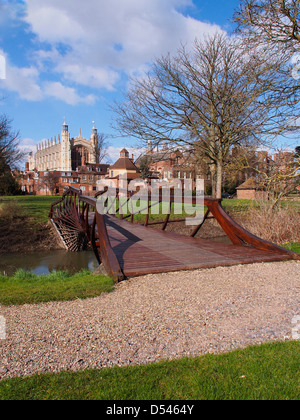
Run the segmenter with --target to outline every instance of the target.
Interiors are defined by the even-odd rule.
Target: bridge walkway
[[[123,272],[126,277],[140,276],[145,274],[197,269],[209,268],[221,266],[229,266],[243,264],[286,260],[293,259],[286,254],[279,254],[269,251],[264,251],[256,249],[250,246],[243,247],[224,242],[224,243],[204,239],[194,238],[152,228],[130,223],[112,216],[106,216],[106,223],[108,234],[112,248]]]

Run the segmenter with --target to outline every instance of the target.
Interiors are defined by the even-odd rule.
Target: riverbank
[[[0,254],[17,253],[29,253],[37,251],[54,250],[63,249],[52,228],[50,222],[44,220],[34,219],[19,203],[12,201],[3,203],[0,210]]]

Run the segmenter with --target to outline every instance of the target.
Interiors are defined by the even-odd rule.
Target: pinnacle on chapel
[[[62,125],[63,131],[64,131],[68,132],[68,124],[66,122],[66,117],[64,120],[63,127]]]
[[[95,121],[92,121],[93,125],[92,132],[92,134],[97,134],[97,128],[95,126]]]

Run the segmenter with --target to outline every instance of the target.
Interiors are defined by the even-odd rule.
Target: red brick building
[[[21,190],[24,194],[41,195],[62,195],[65,189],[70,186],[81,189],[84,195],[93,196],[102,188],[99,181],[104,180],[108,184],[114,187],[120,187],[124,188],[124,179],[128,182],[140,178],[140,172],[134,162],[134,158],[129,158],[128,150],[124,149],[120,152],[120,157],[115,164],[111,165],[105,164],[87,164],[83,157],[82,164],[76,171],[25,171],[18,176]]]
[[[30,171],[26,171],[21,174],[19,178],[20,187],[23,193],[35,195],[62,195],[66,187],[72,186],[81,189],[84,195],[93,196],[97,191],[97,181],[103,179],[108,176],[109,165],[101,164],[86,164],[80,167],[79,167],[77,171],[42,171],[38,172]]]
[[[174,180],[179,180],[182,182],[185,180],[191,180],[193,189],[195,188],[197,178],[198,179],[204,179],[208,185],[210,182],[210,176],[207,165],[203,164],[201,165],[191,156],[189,154],[185,155],[178,149],[171,149],[165,146],[162,149],[154,151],[149,149],[146,154],[141,156],[137,161],[136,164],[144,174],[144,177],[150,181],[152,179],[157,179],[162,180],[168,183],[174,182]]]

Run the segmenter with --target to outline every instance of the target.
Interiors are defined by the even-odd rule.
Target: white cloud
[[[70,105],[86,104],[95,105],[100,88],[113,91],[120,87],[123,75],[142,74],[147,70],[149,64],[154,58],[170,52],[174,53],[179,47],[181,43],[188,44],[208,33],[214,32],[220,28],[183,15],[177,10],[193,5],[192,0],[90,0],[83,5],[82,0],[28,0],[23,5],[25,12],[20,19],[25,20],[31,33],[36,36],[30,50],[30,64],[19,68],[7,63],[7,80],[0,82],[4,88],[18,93],[21,99],[32,101],[41,101],[50,97],[64,102]],[[17,2],[13,0],[15,7]]]
[[[25,163],[29,161],[28,160],[29,153],[33,152],[34,154],[36,151],[37,143],[31,138],[22,138],[19,145],[19,149],[23,154],[24,156],[18,164],[18,166],[20,169],[24,169],[25,167]]]
[[[119,79],[118,73],[123,71],[128,74],[143,69],[145,65],[156,57],[169,52],[175,52],[181,43],[190,43],[204,34],[214,32],[219,29],[217,26],[204,23],[183,15],[177,9],[192,4],[192,0],[109,0],[90,0],[82,7],[82,0],[42,0],[27,0],[27,13],[25,19],[40,41],[49,43],[52,47],[52,58],[54,62],[55,71],[63,75],[65,80],[94,88],[105,88],[111,91]],[[62,43],[67,49],[61,52]],[[43,60],[42,53],[39,60]]]
[[[80,24],[74,20],[70,11],[70,7],[60,7],[60,4],[54,1],[34,1],[27,1],[27,22],[31,24],[34,32],[37,33],[42,41],[53,42],[67,42],[79,40],[84,36],[84,31]],[[71,3],[66,1],[63,3]],[[82,8],[82,3],[80,5]],[[81,9],[77,11],[80,12]]]
[[[23,153],[28,154],[31,152],[36,152],[37,143],[36,143],[34,139],[30,138],[24,138],[20,140],[19,148]]]
[[[124,143],[124,145],[120,147],[110,146],[108,147],[107,152],[108,155],[107,160],[110,163],[114,163],[120,158],[120,154],[121,150],[125,147],[128,152],[130,157],[134,156],[134,160],[136,160],[144,151],[143,149],[134,147],[127,147]]]
[[[92,94],[81,96],[77,93],[75,88],[71,87],[65,86],[60,82],[42,82],[40,79],[40,70],[34,66],[19,68],[11,65],[4,51],[0,49],[0,56],[5,57],[6,65],[6,78],[0,81],[0,86],[10,91],[17,92],[20,98],[29,101],[40,101],[50,97],[60,100],[70,105],[76,105],[81,103],[89,105],[93,105],[96,103],[97,97]]]
[[[105,88],[110,91],[114,90],[114,86],[117,81],[119,77],[118,73],[112,70],[99,67],[95,67],[91,66],[81,65],[77,63],[72,63],[66,64],[62,61],[57,64],[56,71],[63,73],[65,78],[83,86],[87,86],[93,88]]]
[[[76,105],[80,103],[85,103],[83,104],[91,105],[95,104],[97,98],[91,94],[84,97],[80,97],[76,92],[74,88],[64,86],[61,82],[49,82],[44,84],[44,90],[46,95],[60,100],[70,105]]]
[[[6,79],[1,81],[1,85],[8,90],[13,91],[18,93],[21,98],[26,100],[33,101],[38,101],[43,99],[43,94],[38,82],[39,82],[39,72],[34,66],[19,68],[11,65],[8,59],[7,54],[0,50],[1,55],[5,56],[6,62]]]

